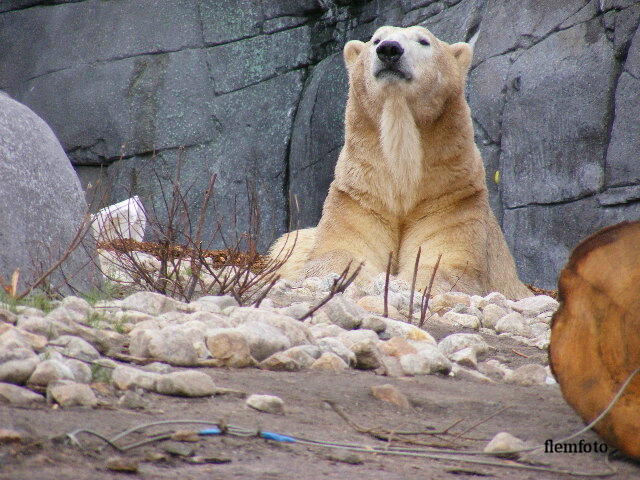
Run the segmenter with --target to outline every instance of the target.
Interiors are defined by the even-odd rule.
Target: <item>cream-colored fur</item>
[[[345,45],[344,54],[350,83],[345,119],[345,140],[318,226],[284,235],[271,248],[270,255],[281,258],[290,251],[290,256],[280,270],[282,277],[299,278],[340,272],[349,264],[365,263],[357,281],[364,283],[386,269],[389,252],[394,252],[393,273],[410,283],[418,247],[422,250],[416,285],[422,290],[428,283],[438,256],[442,256],[432,292],[441,293],[452,289],[478,295],[498,290],[511,298],[521,298],[532,294],[518,279],[514,262],[489,204],[483,163],[474,141],[470,112],[464,97],[464,87],[471,58],[471,48],[467,43],[446,44],[422,27],[381,27],[368,42],[351,41]],[[391,68],[378,58],[375,46],[385,41],[397,42],[404,49],[400,61]]]

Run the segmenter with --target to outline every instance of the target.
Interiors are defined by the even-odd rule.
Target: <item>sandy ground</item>
[[[331,442],[349,442],[382,447],[388,444],[351,428],[323,400],[332,400],[354,421],[367,428],[383,427],[390,430],[443,429],[459,421],[447,435],[410,437],[431,444],[449,444],[462,449],[480,449],[498,432],[507,431],[532,444],[539,444],[550,438],[560,438],[583,427],[583,423],[564,401],[557,386],[524,387],[500,383],[490,384],[439,376],[390,378],[363,371],[349,371],[338,374],[315,372],[284,373],[249,369],[240,370],[204,369],[219,386],[243,392],[276,395],[285,400],[285,415],[263,413],[247,408],[239,395],[229,394],[200,399],[168,397],[150,393],[144,395],[149,404],[145,410],[128,410],[117,407],[118,393],[105,384],[94,386],[102,405],[92,410],[76,408],[60,409],[50,406],[23,408],[0,406],[0,428],[15,429],[31,437],[29,442],[0,445],[0,479],[109,479],[132,478],[155,479],[361,479],[475,479],[479,478],[532,479],[572,478],[565,475],[459,462],[364,453],[352,459],[343,451],[297,444],[283,444],[254,437],[216,436],[202,437],[196,442],[163,441],[131,450],[122,456],[139,461],[139,471],[131,475],[106,469],[106,460],[116,454],[115,450],[86,435],[79,436],[83,450],[60,439],[66,433],[82,426],[110,436],[138,424],[170,419],[224,420],[229,424]],[[528,459],[544,466],[592,473],[607,471],[604,454],[555,454],[537,454]],[[499,350],[490,356],[499,357],[513,368],[523,363],[546,361],[545,352],[493,337],[486,339]],[[412,408],[405,410],[374,398],[369,387],[387,383],[394,385],[409,398]],[[618,471],[614,478],[640,478],[640,465],[614,456],[612,464]],[[146,433],[170,433],[174,428],[164,426]],[[194,456],[225,463],[193,463]],[[598,437],[591,432],[581,437],[592,443]],[[149,437],[131,435],[125,443]],[[403,444],[408,448],[427,448],[423,446]],[[392,445],[404,445],[395,440]]]

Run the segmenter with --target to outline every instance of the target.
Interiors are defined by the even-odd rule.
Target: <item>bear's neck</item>
[[[359,163],[368,173],[365,178],[344,179],[349,182],[377,183],[380,200],[394,213],[406,213],[427,196],[437,198],[462,188],[481,189],[482,185],[469,185],[469,178],[477,178],[484,183],[484,170],[473,141],[473,132],[468,105],[462,93],[449,99],[442,107],[440,115],[435,118],[418,121],[404,97],[390,97],[385,99],[378,120],[371,118],[360,105],[351,105],[347,108],[346,135],[348,153],[346,157]],[[446,178],[447,182],[440,182],[440,178]]]

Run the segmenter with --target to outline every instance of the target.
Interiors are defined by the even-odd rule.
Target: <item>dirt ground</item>
[[[364,453],[348,455],[345,451],[298,444],[283,444],[254,437],[218,436],[200,437],[197,442],[161,441],[131,450],[121,456],[139,461],[139,472],[131,474],[111,471],[106,468],[107,459],[116,455],[115,450],[86,435],[79,435],[83,450],[65,440],[64,434],[78,428],[91,429],[109,436],[139,424],[170,419],[224,420],[227,424],[331,442],[347,442],[380,447],[388,444],[351,428],[323,400],[330,400],[340,406],[352,421],[366,428],[382,427],[389,430],[442,429],[458,422],[447,435],[410,437],[431,444],[450,444],[458,448],[480,449],[498,432],[507,431],[533,445],[560,438],[581,428],[584,424],[564,401],[557,386],[524,387],[500,383],[491,384],[439,376],[391,378],[364,371],[349,371],[338,374],[311,372],[286,373],[246,369],[242,370],[206,369],[218,386],[242,392],[277,395],[285,401],[285,414],[279,415],[259,412],[246,407],[240,394],[223,394],[208,398],[177,398],[148,393],[143,397],[149,402],[145,410],[128,410],[117,406],[118,394],[105,384],[94,386],[102,405],[92,410],[76,408],[60,409],[50,406],[27,408],[0,407],[0,428],[18,430],[30,438],[27,442],[0,445],[0,479],[148,479],[352,479],[475,479],[479,478],[532,479],[571,478],[566,475],[444,460]],[[587,473],[606,472],[605,454],[582,454],[542,453],[527,458],[538,465]],[[512,368],[530,362],[545,363],[546,354],[539,350],[489,336],[487,341],[498,350],[488,356],[500,358]],[[374,398],[369,387],[388,383],[394,385],[409,398],[412,408],[405,410]],[[619,471],[613,478],[640,478],[640,465],[613,455],[612,465]],[[149,430],[145,434],[169,433],[176,429],[197,429],[193,426],[171,427],[164,426]],[[407,445],[394,441],[391,445],[424,450],[425,445]],[[136,434],[122,440],[123,444],[147,438]],[[581,437],[592,443],[598,437],[591,432]],[[432,332],[436,338],[448,332]],[[481,455],[482,460],[499,460]]]

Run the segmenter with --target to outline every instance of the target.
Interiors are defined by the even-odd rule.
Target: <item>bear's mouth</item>
[[[401,79],[409,82],[412,78],[412,76],[406,72],[400,69],[392,67],[382,67],[377,70],[374,75],[376,79],[390,78],[388,79],[394,78]]]

